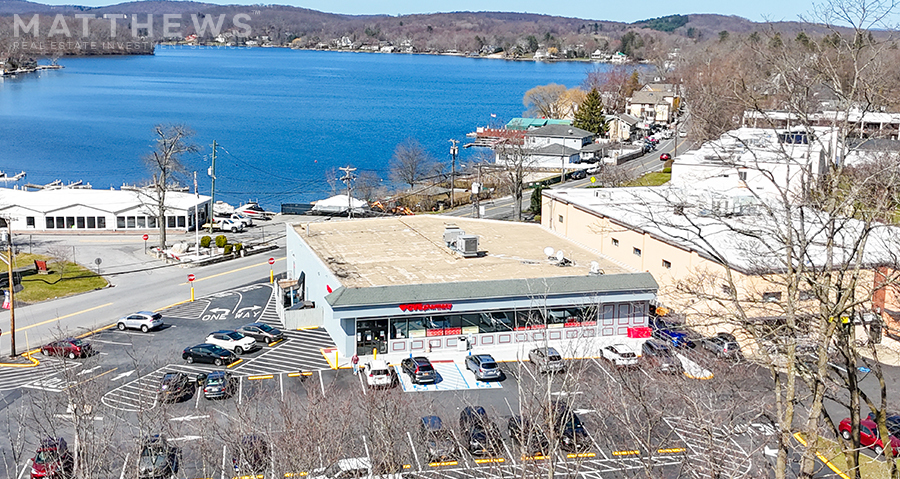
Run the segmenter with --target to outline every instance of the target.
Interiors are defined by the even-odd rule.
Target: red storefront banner
[[[636,327],[632,328],[628,328],[627,333],[627,338],[650,338],[652,332],[651,328],[645,327]]]
[[[445,310],[452,310],[452,303],[437,303],[433,304],[413,303],[410,304],[400,304],[399,307],[403,312],[410,311],[422,311]]]
[[[563,325],[567,328],[572,327],[589,327],[596,326],[596,321],[585,321],[583,322],[568,322]]]
[[[534,324],[536,325],[531,325],[523,327],[519,327],[515,328],[515,331],[524,331],[531,330],[546,329],[546,325],[540,324]]]
[[[437,328],[435,329],[430,329],[426,330],[426,336],[429,337],[451,335],[462,335],[462,328]]]

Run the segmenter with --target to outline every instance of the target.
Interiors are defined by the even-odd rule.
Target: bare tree
[[[145,157],[145,161],[152,174],[152,186],[153,194],[151,200],[156,210],[157,222],[159,230],[159,247],[161,251],[166,249],[166,193],[177,185],[178,177],[186,171],[182,161],[183,154],[198,152],[198,147],[189,141],[194,133],[184,125],[156,125],[154,129],[156,146],[154,151]]]
[[[425,150],[419,142],[413,138],[409,138],[396,147],[390,163],[391,177],[396,181],[404,183],[411,187],[430,176],[435,171],[435,161]]]

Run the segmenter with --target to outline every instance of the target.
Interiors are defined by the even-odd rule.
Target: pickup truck
[[[244,215],[237,213],[232,213],[227,215],[217,215],[215,220],[229,219],[237,223],[242,224],[246,228],[254,225],[252,219]]]
[[[213,221],[212,226],[213,230],[226,231],[230,231],[233,233],[235,233],[244,231],[244,226],[243,224],[230,219],[226,219],[218,218]],[[200,228],[208,230],[210,227],[210,223],[206,223]]]

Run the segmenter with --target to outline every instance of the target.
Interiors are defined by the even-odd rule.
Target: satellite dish
[[[549,247],[544,248],[543,252],[548,258],[553,257],[554,251],[554,249],[555,248],[547,246]]]
[[[560,250],[556,252],[556,259],[560,262],[562,262],[565,258],[562,250]]]

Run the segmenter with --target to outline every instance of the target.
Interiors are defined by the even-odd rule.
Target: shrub
[[[243,249],[243,247],[242,243],[238,243],[234,245],[234,250],[237,254],[238,253]]]
[[[215,239],[215,243],[217,247],[222,248],[227,244],[227,239],[225,235],[217,235]]]
[[[225,244],[224,246],[223,255],[227,255],[231,254],[233,247],[233,245],[229,244]]]
[[[210,245],[211,241],[211,237],[207,235],[204,236],[200,238],[200,246],[204,248],[208,248]]]
[[[667,167],[663,169],[663,173],[671,174],[672,170],[672,168],[671,167]]]

